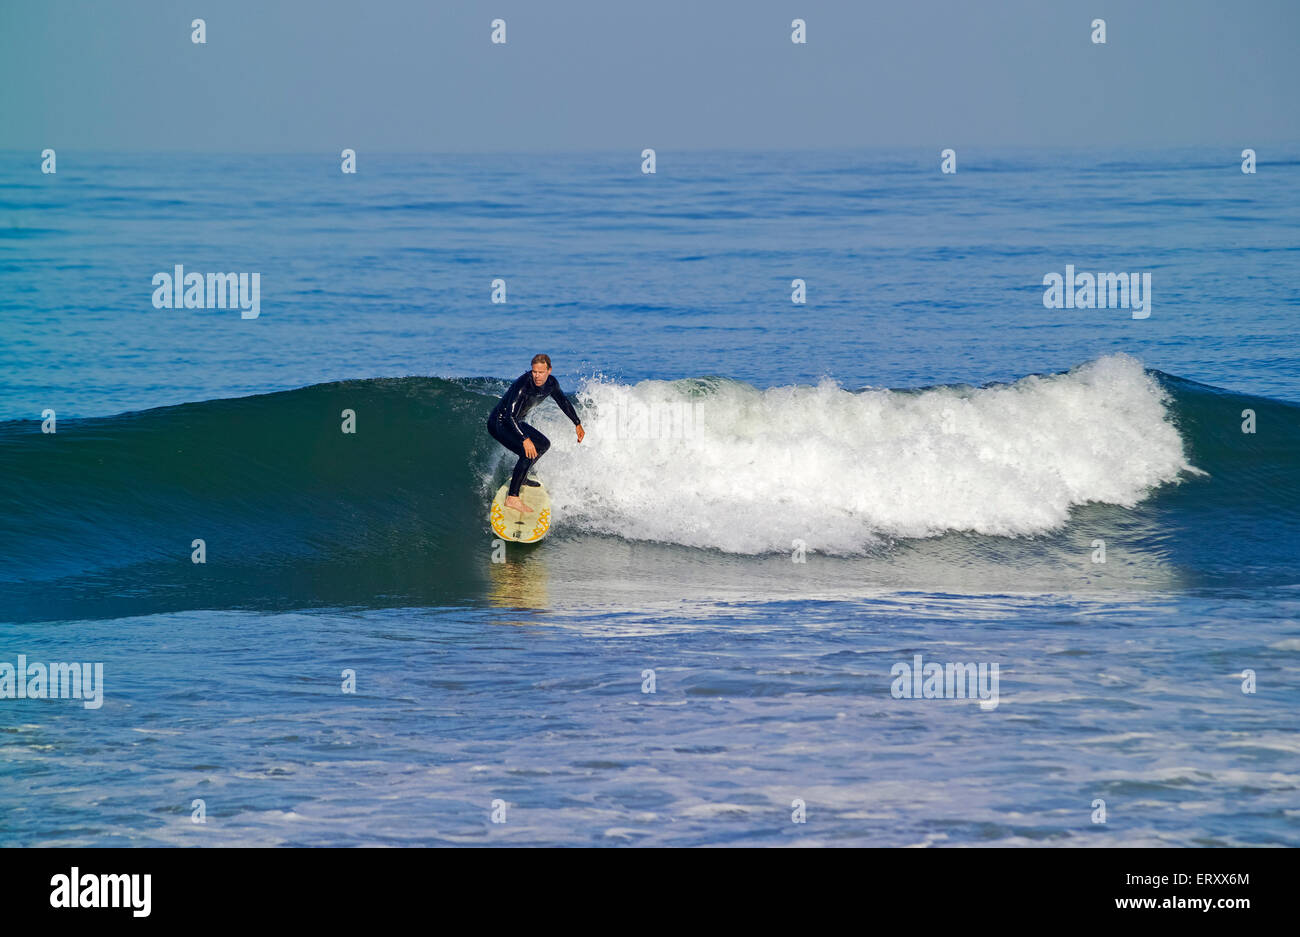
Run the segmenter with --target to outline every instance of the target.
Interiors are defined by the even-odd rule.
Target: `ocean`
[[[1261,154],[1255,175],[1227,145],[1155,150],[972,148],[944,175],[937,148],[660,153],[656,174],[642,174],[639,153],[360,156],[353,176],[332,155],[60,154],[53,176],[30,153],[0,153],[0,845],[471,845],[1300,846],[1300,401],[1296,333],[1300,312],[1300,146]],[[536,470],[553,497],[553,531],[534,547],[494,541],[486,507],[514,460],[486,434],[486,413],[536,352],[548,353],[587,430],[583,444],[549,401],[528,417],[553,443]],[[184,271],[259,274],[259,308],[157,308],[154,275]],[[1150,275],[1146,309],[1047,307],[1044,277],[1069,271]],[[56,697],[16,677],[23,662],[101,664],[95,700]]]

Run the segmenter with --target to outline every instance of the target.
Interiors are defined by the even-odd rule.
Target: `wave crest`
[[[597,378],[584,383],[579,393],[587,439],[577,446],[566,421],[555,414],[539,412],[538,427],[559,441],[539,467],[548,484],[560,528],[749,554],[789,550],[797,539],[819,553],[852,554],[868,551],[883,538],[920,538],[955,530],[1009,536],[1042,534],[1066,524],[1071,508],[1093,501],[1132,507],[1154,488],[1189,470],[1182,438],[1170,417],[1165,389],[1133,357],[1115,353],[1053,376],[1030,376],[1008,385],[944,387],[915,391],[847,390],[828,380],[814,387],[786,386],[762,390],[731,380],[646,381],[631,386]]]

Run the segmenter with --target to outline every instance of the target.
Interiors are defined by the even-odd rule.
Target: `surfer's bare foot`
[[[519,496],[508,496],[504,502],[505,506],[522,513],[536,513],[533,509],[527,507]]]

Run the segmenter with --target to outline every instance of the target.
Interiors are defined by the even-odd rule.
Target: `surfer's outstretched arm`
[[[549,394],[568,418],[576,425],[580,425],[580,420],[571,402],[561,389],[557,380]]]
[[[572,403],[561,389],[557,380],[549,394],[575,426],[578,440],[581,443],[585,435],[580,420]]]

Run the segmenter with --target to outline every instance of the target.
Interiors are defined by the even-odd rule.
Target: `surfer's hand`
[[[531,439],[525,438],[523,441],[523,448],[526,455],[529,459],[538,459],[537,449]]]
[[[580,424],[577,424],[575,428],[576,428],[577,439],[580,444],[584,440],[585,432]]]

